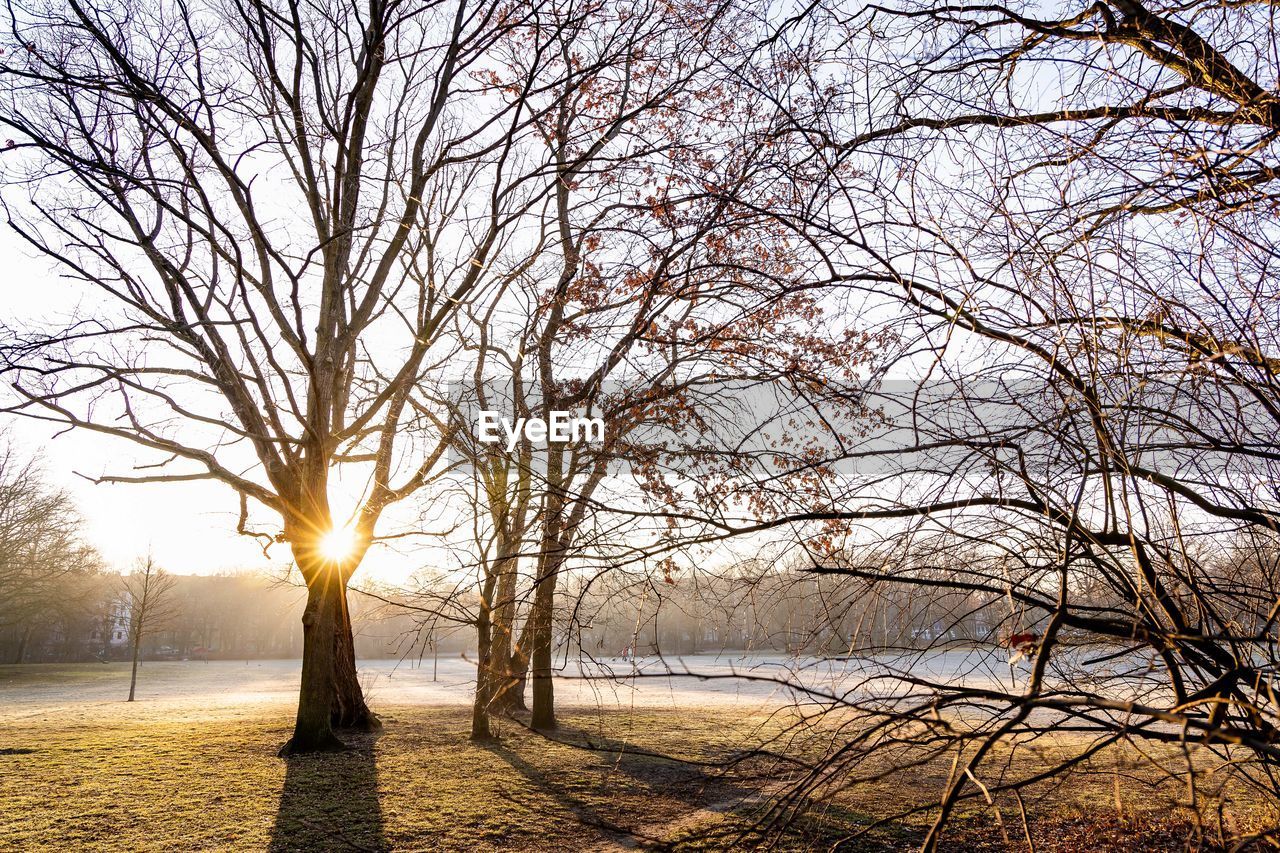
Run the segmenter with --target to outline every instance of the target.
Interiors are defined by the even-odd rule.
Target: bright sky
[[[97,476],[108,471],[123,473],[142,457],[129,442],[90,433],[66,432],[52,424],[9,415],[0,415],[0,426],[25,455],[40,455],[51,482],[71,492],[87,522],[87,538],[114,568],[126,570],[134,559],[151,551],[162,566],[178,574],[198,574],[279,568],[288,563],[287,547],[275,546],[268,559],[256,541],[235,534],[239,502],[230,488],[210,482],[133,485],[96,485],[78,475]],[[61,281],[45,259],[39,258],[7,228],[0,230],[0,305],[4,306],[0,323],[53,321],[85,309],[76,302],[80,288]],[[411,556],[377,548],[369,554],[358,575],[395,583],[402,582],[428,559],[427,555]],[[14,399],[7,392],[2,396],[6,405]]]

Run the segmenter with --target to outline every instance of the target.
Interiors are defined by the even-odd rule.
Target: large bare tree
[[[330,4],[253,2],[10,5],[0,117],[12,138],[3,163],[8,223],[85,294],[81,315],[59,329],[7,329],[3,346],[6,373],[20,400],[11,410],[134,442],[155,455],[141,470],[105,473],[102,482],[220,481],[239,495],[240,532],[287,544],[308,587],[300,708],[288,752],[337,748],[332,726],[376,726],[358,685],[345,592],[388,507],[420,488],[435,467],[445,440],[411,399],[417,382],[448,358],[442,339],[452,313],[482,288],[522,212],[548,192],[553,177],[523,143],[538,119],[523,96],[548,84],[537,61],[524,78],[494,84],[484,64],[491,47],[537,19],[539,5],[391,2]],[[524,44],[535,58],[543,47],[535,26]]]

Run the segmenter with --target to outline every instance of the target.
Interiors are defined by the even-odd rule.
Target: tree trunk
[[[532,643],[532,624],[527,618],[522,632],[509,658],[508,668],[501,699],[504,710],[528,710],[525,697],[530,660],[529,649]]]
[[[496,577],[490,572],[483,584],[476,623],[478,647],[477,676],[470,737],[471,741],[489,741],[494,739],[490,719],[491,707],[494,696],[494,686],[497,675],[494,665],[492,643],[493,628],[492,613],[492,598]]]
[[[496,713],[507,713],[518,708],[523,709],[523,673],[527,666],[527,658],[517,659],[513,644],[515,613],[516,559],[503,560],[498,577],[495,605],[493,612],[491,666],[493,695],[491,705]]]
[[[135,700],[135,692],[140,653],[140,646],[142,638],[141,622],[139,619],[139,623],[134,628],[134,635],[132,645],[132,663],[130,687],[129,693],[127,701],[131,702]]]
[[[371,731],[381,728],[381,720],[367,707],[358,678],[355,656],[353,628],[347,603],[347,591],[343,583],[338,611],[335,615],[334,682],[334,698],[331,719],[332,727]]]
[[[24,662],[26,651],[33,631],[33,627],[29,625],[22,630],[16,651],[14,662],[16,664],[20,664]]]
[[[554,692],[552,678],[552,630],[554,599],[559,563],[558,554],[551,554],[545,562],[545,569],[537,584],[533,605],[529,618],[531,626],[530,670],[532,682],[532,711],[531,726],[536,729],[549,730],[557,727],[554,710]]]
[[[345,643],[337,639],[341,625],[341,615],[345,610],[345,588],[337,572],[320,569],[303,573],[309,578],[307,603],[303,615],[303,660],[298,708],[293,736],[280,750],[281,757],[313,752],[339,751],[346,747],[334,734],[332,724],[336,693],[336,669],[337,649]]]
[[[531,725],[534,729],[549,730],[557,727],[554,710],[554,692],[551,665],[551,636],[550,624],[537,626],[534,635],[534,644],[531,657],[532,697],[532,712]]]

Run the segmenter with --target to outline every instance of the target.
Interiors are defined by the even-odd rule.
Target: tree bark
[[[552,678],[552,627],[555,590],[560,562],[559,553],[549,553],[535,591],[534,603],[529,616],[531,640],[530,657],[530,672],[532,683],[532,711],[531,726],[536,729],[549,730],[557,727],[554,709],[554,692]]]
[[[530,660],[529,649],[532,643],[532,623],[527,619],[510,656],[501,701],[505,710],[529,710],[525,698]]]
[[[331,721],[333,727],[367,731],[373,731],[382,728],[382,722],[367,706],[359,680],[355,657],[353,627],[347,602],[347,590],[343,583],[339,608],[335,616],[334,649],[334,696]]]
[[[336,691],[336,663],[338,647],[343,644],[336,639],[340,628],[340,615],[345,609],[345,587],[337,572],[311,566],[312,571],[305,571],[303,576],[309,578],[307,603],[303,615],[303,662],[298,707],[293,736],[279,751],[282,757],[312,752],[327,752],[343,750],[346,746],[334,734],[332,725]]]
[[[492,642],[493,638],[492,598],[496,580],[494,573],[490,573],[483,584],[476,622],[478,654],[477,667],[477,680],[474,698],[470,740],[475,741],[490,741],[494,739],[490,718],[495,690],[495,683],[498,672],[494,666]]]
[[[492,644],[491,656],[492,662],[493,695],[491,705],[496,713],[508,713],[514,709],[524,709],[523,690],[523,674],[528,662],[526,658],[518,658],[513,642],[514,626],[516,610],[515,598],[517,565],[515,559],[504,560],[498,575],[495,605],[493,609]]]
[[[140,619],[138,624],[133,626],[134,632],[132,647],[132,662],[130,688],[127,701],[131,702],[135,701],[135,694],[137,674],[140,652],[140,646],[142,638],[142,624]]]

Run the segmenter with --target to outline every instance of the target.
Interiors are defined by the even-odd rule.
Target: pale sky
[[[77,475],[97,476],[107,471],[122,473],[143,457],[128,441],[79,431],[67,432],[52,424],[10,415],[0,415],[0,426],[24,455],[41,455],[50,482],[71,492],[87,523],[86,538],[95,545],[114,569],[127,570],[132,561],[150,551],[164,568],[178,574],[209,574],[231,571],[279,569],[289,561],[287,546],[273,546],[269,559],[256,541],[235,534],[239,503],[234,491],[218,483],[199,482],[134,485],[96,485]],[[65,283],[6,227],[0,223],[0,302],[3,323],[44,322],[86,311],[76,302],[84,287]],[[370,552],[358,575],[396,583],[403,581],[433,555],[426,552],[413,556],[378,548]],[[14,400],[6,386],[2,396],[7,406]]]

